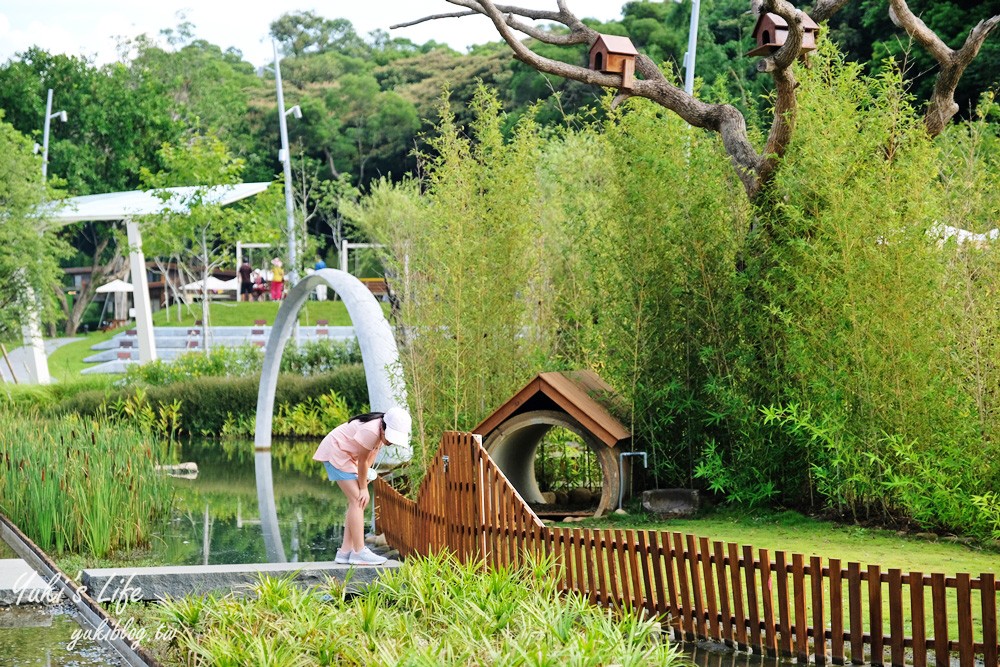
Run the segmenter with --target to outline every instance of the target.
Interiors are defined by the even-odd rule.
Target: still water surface
[[[195,479],[174,478],[176,496],[173,514],[155,537],[152,558],[165,565],[264,563],[267,558],[258,508],[252,442],[216,442],[204,441],[184,445],[178,459],[198,463],[198,473]],[[329,482],[321,465],[311,459],[316,443],[275,443],[273,452],[272,471],[279,532],[288,562],[332,561],[341,543],[346,502],[342,493]]]
[[[21,607],[0,607],[0,665],[15,667],[93,667],[126,665],[115,653],[107,650],[97,643],[84,637],[74,609],[68,603],[51,606],[30,605]]]

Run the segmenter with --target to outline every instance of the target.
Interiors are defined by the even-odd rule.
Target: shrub
[[[253,418],[256,412],[259,383],[259,376],[241,377],[199,377],[162,386],[154,386],[145,391],[148,402],[156,409],[178,403],[180,429],[190,435],[221,435],[227,422],[240,418]],[[342,366],[336,371],[309,377],[287,374],[279,375],[275,398],[275,410],[279,411],[284,406],[296,406],[333,393],[343,400],[351,414],[365,411],[368,398],[366,378],[362,366]],[[83,392],[60,403],[54,410],[60,414],[73,413],[92,415],[97,414],[103,405],[112,405],[136,396],[136,387],[124,387],[111,391]]]
[[[237,347],[216,346],[207,352],[192,352],[184,354],[172,361],[158,360],[144,364],[130,366],[126,372],[124,384],[128,386],[160,386],[201,377],[241,377],[260,374],[263,362],[263,353],[260,347],[248,344]],[[290,342],[283,351],[280,367],[281,372],[303,375],[316,375],[333,371],[342,366],[361,363],[360,349],[355,340],[343,341],[330,339],[306,342],[298,346]]]
[[[81,376],[70,381],[58,382],[46,385],[4,385],[4,391],[0,393],[0,409],[18,412],[37,410],[42,413],[48,412],[61,403],[83,393],[101,393],[112,386],[114,378],[110,376],[90,375],[92,376]]]

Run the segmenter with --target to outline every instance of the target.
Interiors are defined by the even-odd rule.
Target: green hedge
[[[44,385],[31,384],[5,385],[0,393],[0,410],[11,412],[25,413],[35,409],[45,415],[62,403],[73,398],[81,393],[95,393],[102,394],[113,386],[114,376],[101,375],[99,376],[82,376],[71,381],[60,382]]]
[[[259,376],[242,377],[203,377],[145,389],[146,398],[153,407],[180,402],[181,430],[192,435],[219,435],[228,415],[235,417],[255,414],[259,384]],[[275,409],[281,405],[294,405],[333,392],[345,399],[352,414],[364,411],[368,402],[367,385],[362,365],[351,365],[320,375],[305,377],[293,374],[283,374],[279,376],[275,400]],[[135,388],[115,388],[82,392],[59,403],[53,410],[56,414],[77,413],[83,415],[95,415],[102,404],[113,405],[136,394]]]

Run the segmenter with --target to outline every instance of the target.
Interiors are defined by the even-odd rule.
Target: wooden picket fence
[[[447,432],[414,502],[404,497],[379,479],[375,494],[378,525],[391,545],[404,556],[450,550],[462,561],[477,560],[491,567],[519,566],[526,554],[553,556],[559,568],[562,590],[587,596],[593,604],[635,610],[659,619],[680,639],[711,639],[746,651],[822,664],[923,665],[997,666],[999,649],[997,617],[998,582],[995,574],[944,576],[860,564],[760,549],[673,532],[545,527],[489,457],[474,434]]]

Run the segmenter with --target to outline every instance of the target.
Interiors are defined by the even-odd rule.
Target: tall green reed
[[[153,467],[165,454],[162,443],[148,430],[121,420],[83,418],[72,416],[56,419],[44,419],[36,414],[0,414],[0,510],[44,550],[58,553],[89,551],[100,558],[117,549],[128,549],[148,544],[155,522],[169,509],[172,493],[168,480]]]

